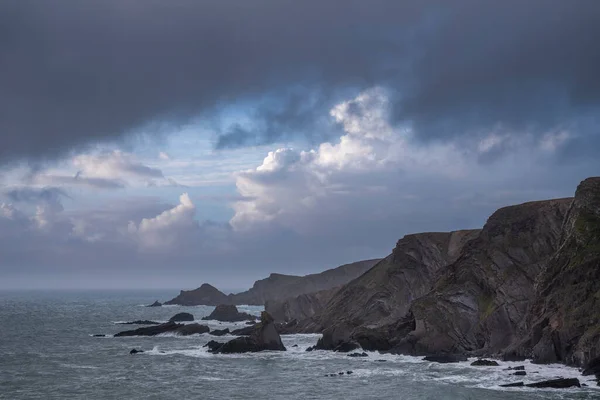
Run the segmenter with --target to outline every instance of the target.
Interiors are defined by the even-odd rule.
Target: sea
[[[583,377],[577,369],[558,365],[535,365],[528,362],[500,362],[500,367],[472,367],[469,362],[454,364],[440,364],[423,361],[420,357],[390,355],[368,352],[368,357],[352,358],[344,354],[322,351],[305,352],[306,348],[315,344],[319,335],[282,335],[287,351],[228,355],[209,354],[203,346],[210,340],[225,341],[234,336],[214,337],[206,334],[181,337],[169,334],[155,337],[111,337],[117,332],[138,327],[116,323],[141,319],[165,321],[178,312],[191,312],[197,321],[212,311],[213,307],[203,306],[194,307],[166,306],[155,308],[144,307],[158,299],[162,301],[176,296],[177,291],[0,291],[0,399],[334,399],[581,399],[600,399],[600,389],[590,377]],[[560,377],[577,377],[589,387],[557,390],[553,389],[503,388],[499,384],[521,381],[533,382]],[[244,323],[221,323],[217,321],[202,321],[214,329],[242,327]],[[505,368],[525,364],[527,376],[513,376]],[[262,307],[240,305],[239,310],[259,315]],[[145,351],[134,355],[129,354],[133,348]],[[92,337],[105,333],[108,337]]]

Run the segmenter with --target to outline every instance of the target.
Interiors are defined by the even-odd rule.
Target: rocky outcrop
[[[225,322],[235,322],[251,320],[252,321],[256,320],[256,317],[247,313],[240,313],[235,305],[228,305],[222,304],[217,306],[209,316],[201,318],[204,320],[215,320]]]
[[[265,310],[271,314],[277,322],[303,321],[312,317],[322,312],[326,305],[340,288],[337,287],[312,293],[303,294],[298,296],[281,300],[267,300],[265,304]]]
[[[276,329],[274,320],[267,312],[262,312],[260,323],[253,327],[253,331],[249,336],[245,336],[234,339],[221,345],[215,345],[215,341],[208,350],[215,353],[224,353],[222,354],[233,353],[256,352],[267,350],[285,351],[286,350]]]
[[[160,307],[162,306],[162,302],[161,304],[157,299],[155,302],[151,304],[146,306],[147,307]]]
[[[596,357],[600,357],[600,178],[590,178],[583,181],[578,187],[564,223],[557,252],[542,269],[537,281],[535,299],[529,313],[524,335],[509,351],[533,357],[534,361],[542,363],[563,362],[571,365],[584,366]]]
[[[432,289],[439,270],[457,258],[464,246],[479,235],[478,229],[444,233],[427,233],[407,235],[399,241],[392,253],[364,274],[345,285],[334,295],[325,308],[314,320],[323,328],[325,348],[333,349],[341,342],[356,340],[365,350],[390,350],[397,339],[414,329],[410,306],[412,301],[424,295]]]
[[[194,317],[191,313],[181,312],[183,313],[178,313],[169,319],[169,322],[177,322],[194,321]]]
[[[534,202],[503,208],[495,212],[488,220],[478,237],[467,243],[456,261],[443,269],[431,292],[414,300],[408,305],[415,327],[396,347],[397,353],[422,354],[444,352],[472,352],[476,354],[493,354],[502,351],[517,337],[519,325],[525,318],[535,292],[534,284],[537,277],[554,253],[560,238],[562,223],[572,199],[561,199],[548,201]]]
[[[216,306],[220,304],[231,304],[231,300],[229,296],[226,295],[213,286],[205,283],[195,290],[187,291],[182,290],[178,296],[164,303],[167,305],[175,305],[190,306],[203,305]]]
[[[179,335],[186,336],[196,334],[208,333],[211,330],[206,326],[198,324],[179,324],[175,322],[167,322],[167,323],[149,327],[144,327],[133,330],[120,332],[114,335],[116,337],[139,336],[154,336],[166,333],[173,333]]]
[[[279,274],[275,273],[264,279],[255,282],[252,288],[247,291],[236,294],[226,295],[209,284],[204,284],[197,289],[190,291],[181,291],[179,295],[164,304],[176,304],[185,306],[231,304],[236,305],[264,305],[266,301],[271,300],[278,301],[299,296],[303,294],[318,292],[340,286],[359,276],[373,266],[378,260],[366,260],[344,265],[316,274],[301,276]]]

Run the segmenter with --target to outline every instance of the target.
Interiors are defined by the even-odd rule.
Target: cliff
[[[472,352],[487,354],[500,352],[516,339],[519,325],[524,319],[533,300],[535,291],[535,280],[555,252],[562,232],[562,224],[572,199],[560,199],[528,203],[504,208],[495,212],[488,220],[478,237],[466,245],[458,259],[447,267],[436,282],[432,291],[413,302],[410,307],[414,328],[396,347],[397,352],[419,354],[442,352]]]
[[[190,291],[181,291],[179,295],[164,304],[195,305],[208,305],[229,304],[240,305],[244,304],[257,305],[263,305],[269,300],[279,301],[299,296],[305,294],[328,290],[340,286],[361,275],[380,260],[376,259],[356,262],[348,264],[316,274],[301,276],[279,274],[273,273],[267,278],[255,282],[252,288],[247,291],[236,294],[226,295],[210,285],[204,283],[200,288]]]
[[[536,284],[535,298],[527,318],[523,335],[511,350],[541,363],[560,362],[578,366],[583,366],[593,359],[600,356],[600,178],[588,178],[579,185],[563,226],[558,250],[541,271]]]

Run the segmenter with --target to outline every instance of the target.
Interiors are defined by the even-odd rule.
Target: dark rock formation
[[[467,356],[460,354],[440,354],[436,355],[430,355],[423,358],[423,360],[432,362],[443,363],[456,363],[468,360]]]
[[[249,336],[245,336],[234,339],[218,347],[214,352],[219,353],[233,353],[256,352],[266,350],[273,350],[284,351],[286,350],[276,329],[273,318],[267,312],[262,312],[260,323],[253,327],[254,331]]]
[[[247,313],[242,313],[238,311],[236,305],[219,304],[213,311],[209,316],[201,318],[204,320],[215,320],[225,322],[236,322],[250,320],[255,321],[256,317]]]
[[[210,330],[208,326],[197,324],[199,323],[195,323],[191,324],[185,324],[179,328],[174,331],[175,333],[179,335],[186,336],[190,335],[197,334],[209,333]]]
[[[527,375],[526,371],[517,371],[511,375],[520,376],[525,376]]]
[[[562,378],[560,379],[556,379],[533,383],[524,386],[535,388],[555,388],[557,389],[573,387],[581,387],[579,380],[576,378],[570,378],[566,379]]]
[[[232,335],[239,336],[246,336],[250,335],[255,331],[256,327],[257,324],[253,324],[253,325],[242,328],[236,329],[232,331],[231,332]]]
[[[129,354],[131,355],[139,353],[143,353],[145,351],[141,350],[138,350],[134,348],[134,349],[131,350]]]
[[[174,333],[180,335],[186,335],[208,333],[210,329],[206,326],[198,324],[180,324],[173,322],[166,322],[168,323],[148,327],[144,327],[133,330],[120,332],[114,335],[115,337],[134,336],[154,336],[166,333]]]
[[[277,274],[272,274],[267,278],[255,282],[252,288],[245,292],[227,295],[210,285],[204,284],[197,289],[190,291],[181,291],[179,295],[164,304],[195,305],[211,305],[228,304],[241,305],[245,304],[254,305],[263,305],[270,300],[278,301],[299,296],[303,294],[312,293],[330,289],[340,286],[359,276],[374,265],[379,260],[366,260],[345,265],[316,274],[300,276]]]
[[[598,385],[599,387],[600,385],[600,357],[596,357],[598,358],[593,359],[587,364],[582,373],[584,376],[595,375]]]
[[[227,327],[226,329],[218,330],[214,330],[210,331],[210,334],[214,336],[222,336],[230,333],[230,331]]]
[[[445,352],[467,352],[476,350],[481,354],[495,354],[506,348],[516,336],[518,326],[524,318],[534,296],[534,283],[537,276],[554,252],[561,232],[561,225],[571,200],[562,199],[529,203],[503,208],[495,212],[488,220],[478,237],[467,243],[456,261],[443,269],[431,292],[413,301],[410,310],[414,318],[415,329],[402,340],[399,346],[402,352],[410,353]]]
[[[399,240],[392,253],[364,274],[341,288],[333,297],[322,312],[315,317],[323,328],[323,336],[326,342],[332,343],[329,347],[333,348],[335,342],[355,340],[366,350],[391,350],[401,338],[414,329],[414,319],[410,312],[411,301],[430,292],[439,270],[457,258],[465,244],[477,237],[478,230],[445,233],[428,233],[408,235]]]
[[[162,306],[162,302],[161,304],[157,299],[155,302],[149,305],[146,306],[149,307],[160,307]]]
[[[526,332],[513,350],[513,352],[533,356],[534,362],[544,363],[561,362],[582,367],[595,357],[600,356],[600,178],[588,178],[579,185],[563,225],[558,250],[554,256],[543,268],[537,280],[536,297],[527,320]]]
[[[136,321],[126,322],[118,322],[115,324],[124,325],[157,325],[161,323],[159,322],[148,320],[134,320]]]
[[[175,315],[169,319],[169,322],[179,322],[190,321],[194,321],[194,317],[192,314],[184,312],[183,312]]]
[[[471,366],[499,366],[499,365],[496,361],[483,359],[479,359],[471,363]]]
[[[333,350],[335,352],[341,352],[346,353],[360,348],[359,344],[355,342],[342,342],[337,345]]]
[[[218,350],[223,344],[223,343],[212,340],[206,344],[202,347],[208,347],[208,351],[210,352],[214,352]]]
[[[108,335],[102,334],[93,334],[92,337],[105,337]]]
[[[274,317],[276,321],[281,321],[285,322],[306,320],[321,312],[333,296],[341,287],[336,287],[316,292],[302,294],[298,296],[281,300],[267,300],[265,304],[265,310],[270,313]]]
[[[203,305],[216,306],[220,304],[231,304],[231,300],[229,296],[226,295],[211,285],[205,283],[195,290],[187,291],[182,290],[178,296],[164,303],[167,305],[177,305],[190,306]]]
[[[525,370],[525,366],[517,366],[515,367],[510,367],[505,370],[525,371],[523,370]]]

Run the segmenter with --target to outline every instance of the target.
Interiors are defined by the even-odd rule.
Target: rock
[[[252,324],[254,325],[238,329],[231,331],[231,334],[237,336],[245,336],[250,335],[254,332],[256,328],[256,324]]]
[[[299,345],[295,344],[291,347],[297,348],[298,346]]]
[[[214,330],[210,331],[210,334],[214,336],[222,336],[230,333],[230,331],[227,327],[226,329],[218,330]]]
[[[204,320],[215,320],[225,322],[236,322],[250,320],[254,321],[256,318],[255,316],[245,313],[240,313],[235,305],[219,304],[213,311],[209,316],[201,318]]]
[[[136,321],[126,322],[118,322],[115,324],[124,325],[157,325],[161,323],[159,322],[148,320],[134,320]]]
[[[600,177],[587,178],[579,184],[562,225],[560,240],[554,248],[559,249],[546,264],[536,280],[536,294],[527,320],[523,325],[528,328],[519,342],[523,351],[531,351],[535,363],[549,363],[562,362],[576,366],[585,366],[596,356],[600,355],[600,304],[598,300],[600,274]]]
[[[459,354],[440,354],[436,355],[432,355],[424,357],[423,360],[426,361],[441,363],[455,363],[459,362],[466,361],[468,360],[467,356]]]
[[[381,359],[379,359],[374,361],[378,362],[387,362],[387,360]]]
[[[344,375],[344,372],[339,372],[338,375]]]
[[[102,334],[93,334],[92,337],[105,337],[108,335]]]
[[[340,287],[336,287],[310,293],[305,293],[295,297],[291,297],[281,300],[267,300],[265,304],[265,310],[270,313],[274,317],[276,321],[285,322],[295,321],[308,319],[321,312]],[[347,280],[351,280],[349,276]]]
[[[346,371],[346,374],[349,375],[353,373],[353,371]]]
[[[249,325],[254,325],[257,323],[254,321],[248,321],[244,324]]]
[[[407,235],[398,241],[391,254],[382,260],[362,275],[342,287],[327,304],[324,310],[315,316],[322,326],[326,345],[318,347],[325,350],[331,350],[341,341],[355,341],[364,349],[372,351],[382,351],[391,350],[397,342],[415,329],[414,318],[410,318],[411,302],[427,293],[431,290],[440,269],[456,259],[464,245],[477,237],[479,230],[442,233],[428,233]],[[398,352],[415,353],[415,349],[407,347]]]
[[[179,322],[190,321],[194,321],[194,317],[192,314],[184,312],[182,312],[175,315],[169,319],[169,322]]]
[[[162,306],[162,302],[161,304],[157,299],[155,302],[151,304],[146,306],[147,307],[160,307]]]
[[[522,387],[524,386],[524,382],[516,382],[514,383],[502,384],[498,386],[502,387]]]
[[[220,304],[231,304],[231,298],[220,291],[213,286],[205,283],[195,290],[187,291],[182,290],[178,296],[164,303],[164,304],[169,305],[195,306],[200,305],[216,306]]]
[[[218,353],[233,353],[256,352],[266,350],[271,350],[284,351],[286,350],[276,329],[273,318],[266,312],[261,312],[261,322],[255,326],[253,331],[249,336],[245,336],[234,339],[224,344],[215,351]]]
[[[496,361],[483,359],[479,359],[471,363],[471,366],[499,366],[499,365]]]
[[[525,376],[527,375],[526,371],[517,371],[512,374],[512,375],[519,376]]]
[[[520,355],[513,352],[509,352],[511,353],[504,353],[502,356],[502,360],[504,361],[511,362],[515,362],[524,361],[528,358],[526,356]]]
[[[115,337],[138,336],[154,336],[166,333],[173,333],[186,336],[186,335],[206,333],[209,332],[209,328],[206,326],[198,324],[180,324],[173,322],[166,322],[168,323],[148,327],[144,327],[133,330],[120,332],[114,335]]]
[[[368,354],[364,352],[360,353],[355,353],[349,354],[346,356],[351,357],[368,357]]]
[[[131,355],[139,353],[143,353],[145,351],[141,350],[138,350],[134,348],[134,349],[131,350],[129,354]]]
[[[524,371],[525,370],[525,366],[517,366],[515,367],[510,367],[504,370]]]
[[[579,387],[581,386],[579,380],[576,378],[561,378],[559,379],[549,380],[545,381],[528,384],[525,386],[535,388],[554,388],[561,389],[559,388]]]
[[[174,331],[177,335],[187,336],[195,334],[200,334],[209,333],[210,330],[208,326],[197,324],[199,323],[195,323],[191,324],[185,324]]]
[[[202,347],[208,347],[208,351],[210,352],[214,352],[220,348],[223,344],[223,343],[212,340],[206,344]]]
[[[582,372],[582,375],[587,376],[591,375],[595,375],[597,377],[596,378],[600,379],[600,357],[591,360],[586,366]]]
[[[315,346],[311,346],[307,348],[306,349],[305,351],[307,352],[310,352],[314,350],[315,350]]]
[[[344,353],[352,351],[357,349],[360,348],[360,344],[353,342],[343,342],[339,344],[332,350],[335,352],[344,352]]]

